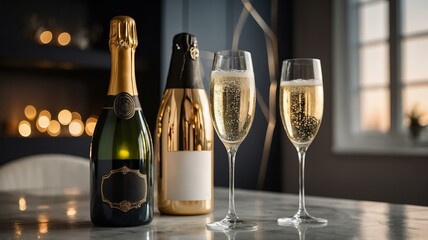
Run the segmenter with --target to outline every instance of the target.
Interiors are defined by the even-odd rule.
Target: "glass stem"
[[[235,209],[234,195],[235,167],[235,159],[237,151],[237,147],[232,147],[227,150],[229,163],[229,204],[228,213],[226,217],[226,218],[233,219],[238,219]]]
[[[299,206],[298,213],[296,214],[303,215],[308,215],[306,210],[305,203],[305,182],[304,184],[305,157],[307,149],[307,147],[297,147],[298,156],[299,160]]]

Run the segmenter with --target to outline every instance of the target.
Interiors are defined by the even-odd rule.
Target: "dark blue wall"
[[[163,0],[162,19],[161,68],[162,90],[165,83],[170,59],[172,38],[176,34],[183,31],[194,34],[198,39],[200,50],[214,52],[226,49],[231,49],[234,29],[243,8],[241,0]],[[255,189],[257,185],[267,125],[267,121],[263,114],[259,105],[257,106],[255,118],[249,134],[239,148],[236,159],[236,176],[235,185],[240,188]],[[257,88],[264,101],[268,102],[268,98],[270,82],[269,78],[265,34],[250,15],[246,21],[240,39],[238,48],[251,52],[253,61]],[[278,120],[270,153],[267,175],[263,189],[281,191],[281,160],[279,146],[278,130],[283,128]],[[215,186],[228,186],[228,162],[225,148],[216,135],[215,148]],[[291,1],[279,1],[278,7],[273,10],[278,16],[278,27],[281,31],[280,37],[289,36],[290,28],[289,16]],[[266,22],[271,25],[271,1],[261,0],[254,0],[250,2]],[[290,53],[290,39],[282,38],[280,44],[280,59]],[[204,85],[209,84],[209,78]]]

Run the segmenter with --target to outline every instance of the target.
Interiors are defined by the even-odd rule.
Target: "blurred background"
[[[310,195],[428,205],[428,135],[426,126],[428,122],[428,59],[428,4],[423,0],[242,0],[196,0],[128,1],[124,4],[107,4],[101,1],[42,0],[35,3],[17,0],[2,3],[0,14],[0,165],[22,157],[43,153],[60,153],[74,155],[89,159],[89,147],[93,129],[107,93],[110,73],[110,55],[108,49],[109,20],[115,15],[128,15],[136,20],[139,44],[136,53],[136,77],[141,104],[152,133],[169,66],[173,35],[185,31],[193,34],[198,38],[200,50],[210,52],[236,47],[252,52],[258,95],[258,102],[255,119],[251,131],[241,146],[237,156],[236,187],[240,188],[293,193],[298,192],[298,164],[296,151],[285,135],[279,114],[277,95],[282,59],[302,57],[320,58],[322,66],[325,102],[323,122],[317,136],[308,151],[306,169],[306,193]],[[216,136],[215,153],[215,186],[227,186],[227,156],[223,146]]]

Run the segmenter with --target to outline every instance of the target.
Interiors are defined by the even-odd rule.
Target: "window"
[[[335,95],[334,116],[334,150],[342,152],[388,153],[419,154],[428,155],[428,126],[422,133],[417,142],[412,140],[409,129],[409,114],[414,111],[421,115],[419,122],[423,125],[428,125],[428,0],[336,0],[334,14],[334,63],[333,67],[335,79],[333,83]]]

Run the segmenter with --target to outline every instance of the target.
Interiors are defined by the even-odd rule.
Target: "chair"
[[[78,188],[85,190],[89,190],[89,159],[72,155],[51,153],[49,154],[40,154],[28,156],[11,161],[0,167],[0,190],[46,189],[55,189]]]

